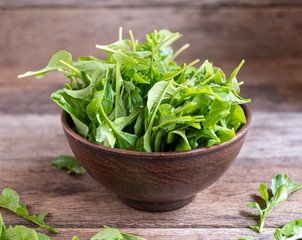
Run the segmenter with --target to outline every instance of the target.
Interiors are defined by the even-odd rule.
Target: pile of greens
[[[108,53],[108,58],[104,61],[92,56],[80,57],[77,62],[73,62],[71,54],[65,51],[60,51],[53,55],[48,65],[40,71],[30,71],[18,77],[35,76],[42,79],[48,71],[57,69],[64,72],[69,81],[64,87],[51,95],[52,99],[67,112],[69,113],[75,125],[75,131],[82,136],[92,142],[115,148],[148,152],[183,151],[205,146],[209,147],[215,144],[220,144],[228,141],[234,137],[236,132],[246,123],[246,118],[240,105],[251,101],[239,96],[239,87],[243,82],[238,83],[236,76],[244,61],[236,68],[228,79],[220,68],[214,67],[211,62],[205,61],[198,69],[193,66],[200,60],[196,60],[189,64],[182,63],[178,66],[174,60],[189,45],[187,44],[174,53],[171,44],[181,36],[179,33],[173,33],[167,30],[156,31],[146,35],[146,43],[142,44],[135,40],[131,31],[129,31],[131,40],[122,39],[122,32],[120,28],[119,41],[105,46],[96,45],[96,47]]]

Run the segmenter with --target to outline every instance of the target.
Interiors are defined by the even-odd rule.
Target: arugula
[[[36,224],[41,228],[44,228],[54,232],[60,232],[54,228],[50,226],[45,224],[44,219],[47,214],[48,216],[48,212],[42,213],[38,216],[34,215],[30,216],[26,206],[26,204],[20,204],[19,201],[19,196],[17,192],[12,189],[8,188],[6,188],[2,191],[2,195],[0,197],[0,207],[5,208],[28,220]]]
[[[96,45],[96,48],[105,51],[109,56],[104,60],[89,56],[80,57],[77,61],[73,61],[70,53],[62,50],[53,55],[46,67],[38,71],[30,71],[18,77],[34,76],[42,79],[48,71],[57,70],[63,72],[68,80],[64,87],[51,94],[52,99],[71,116],[78,134],[92,142],[106,146],[120,149],[152,152],[157,151],[185,151],[200,147],[208,147],[226,142],[233,138],[246,122],[245,115],[240,105],[251,101],[238,96],[242,82],[238,82],[237,74],[244,63],[244,59],[227,79],[223,71],[206,60],[199,68],[193,67],[199,60],[188,63],[177,64],[174,59],[190,45],[186,44],[174,52],[171,44],[182,36],[178,33],[174,33],[165,29],[147,34],[145,43],[141,43],[135,39],[133,33],[129,31],[130,39],[122,39],[122,28],[119,32],[119,40],[109,45]],[[164,112],[165,107],[171,110]]]
[[[109,228],[105,226],[104,226],[106,229],[100,232],[93,236],[90,240],[147,240],[144,238],[140,237],[123,233],[121,232],[117,229],[113,228]],[[75,236],[73,239],[74,240],[80,240],[79,238]]]
[[[66,169],[68,170],[68,174],[75,174],[82,175],[86,173],[85,169],[84,169],[75,157],[63,155],[53,159],[50,163],[51,165],[56,167],[58,170]]]
[[[253,237],[249,236],[246,238],[240,238],[237,240],[255,240]]]
[[[0,240],[51,240],[48,236],[37,232],[35,230],[27,228],[23,226],[16,226],[14,227],[10,226],[7,229],[3,221],[1,213],[0,214]]]
[[[274,234],[275,239],[278,240],[287,240],[285,239],[291,240],[295,240],[302,239],[302,219],[297,219],[299,220],[294,220],[287,223],[283,226],[281,230],[277,228]]]
[[[301,188],[302,184],[298,184],[293,180],[289,180],[287,174],[279,174],[274,178],[272,180],[271,185],[270,190],[271,188],[271,196],[269,193],[267,189],[267,187],[263,182],[260,186],[260,192],[264,199],[267,206],[263,209],[261,209],[260,205],[256,202],[248,204],[247,206],[253,208],[257,208],[259,212],[260,216],[260,223],[257,225],[251,225],[250,228],[257,229],[261,234],[262,230],[263,232],[264,222],[269,213],[273,210],[275,206],[285,201],[290,193],[291,193]]]

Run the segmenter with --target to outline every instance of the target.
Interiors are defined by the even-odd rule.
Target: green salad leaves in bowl
[[[73,61],[71,54],[65,51],[60,51],[53,55],[46,67],[41,70],[28,72],[18,77],[34,76],[42,79],[46,73],[52,70],[58,70],[64,73],[68,81],[63,88],[51,94],[51,98],[64,110],[62,117],[63,128],[75,155],[90,174],[106,187],[115,192],[129,204],[142,209],[153,210],[167,210],[179,207],[187,200],[219,178],[238,154],[251,119],[250,111],[246,105],[250,100],[239,96],[240,86],[244,82],[238,82],[236,76],[243,64],[244,59],[228,78],[220,68],[207,61],[195,67],[199,60],[188,63],[177,64],[174,59],[190,45],[186,44],[174,53],[171,44],[182,36],[178,33],[173,33],[168,30],[155,31],[146,35],[146,42],[143,44],[136,40],[130,30],[130,40],[122,38],[122,32],[120,28],[119,40],[109,45],[96,45],[96,48],[106,52],[108,57],[102,60],[92,56],[79,57],[77,61]],[[220,149],[233,148],[235,144],[237,148],[231,153],[221,153],[218,158],[209,158],[209,152],[214,153]],[[191,153],[195,160],[185,162]],[[170,178],[178,180],[171,187]],[[189,174],[197,179],[187,180]],[[207,160],[202,160],[203,154],[207,155]],[[211,161],[217,165],[216,169],[211,165]],[[171,165],[176,156],[180,158]],[[193,161],[202,161],[196,166]],[[186,187],[182,194],[177,192]],[[136,159],[134,163],[128,157]],[[145,203],[138,206],[136,202]],[[182,173],[185,179],[181,180]]]

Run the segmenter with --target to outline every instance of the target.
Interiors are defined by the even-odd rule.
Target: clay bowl
[[[242,146],[251,122],[251,113],[247,105],[242,105],[248,122],[242,128],[233,139],[225,143],[207,148],[200,148],[182,152],[157,152],[151,153],[116,149],[107,147],[90,142],[77,134],[70,128],[73,124],[69,115],[63,111],[61,118],[63,128],[69,144],[75,156],[91,176],[107,189],[117,194],[122,201],[132,207],[143,210],[152,211],[166,211],[179,208],[191,202],[197,193],[208,187],[212,184],[225,173],[237,156]]]

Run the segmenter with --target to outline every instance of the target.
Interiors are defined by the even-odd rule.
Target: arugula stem
[[[119,86],[120,70],[120,64],[121,63],[117,62],[116,67],[116,87],[115,85],[116,89],[115,102],[115,118],[117,118],[118,104],[119,96],[118,92],[119,90]]]
[[[179,33],[177,32],[175,33],[169,37],[165,39],[162,43],[157,46],[154,52],[155,52],[156,55],[157,53],[160,48],[161,47],[167,42],[175,37],[179,35]]]
[[[185,85],[192,79],[188,79],[188,80],[180,85],[179,86],[180,88],[176,90],[171,99],[170,104],[172,104],[177,94],[178,93],[182,90],[180,89],[184,87],[183,85]],[[188,87],[187,89],[189,89]]]
[[[136,52],[136,45],[133,34],[131,30],[129,30],[129,34],[133,45],[133,52]]]
[[[162,124],[161,124],[157,126],[153,127],[153,130],[161,127],[165,125],[173,123],[188,122],[192,122],[196,123],[201,122],[205,120],[203,115],[198,116],[194,117],[188,116],[180,117],[173,119],[168,120]]]
[[[220,118],[220,122],[222,126],[222,127],[226,128],[226,124],[225,123],[222,118],[221,120]]]
[[[170,61],[172,61],[181,53],[186,49],[190,47],[190,44],[187,43],[184,45],[176,51],[174,55],[171,57]]]
[[[123,29],[124,28],[120,26],[119,29],[119,41],[123,40],[122,39]]]
[[[142,108],[140,109],[134,113],[131,117],[132,118],[130,118],[122,125],[121,126],[119,129],[122,131],[129,123],[130,122],[138,116],[144,109]]]
[[[63,60],[60,60],[60,62],[68,67],[72,70],[79,76],[81,76],[81,71],[71,65],[67,63]]]
[[[189,64],[185,67],[181,69],[171,76],[165,79],[166,80],[170,79],[175,77],[186,70],[190,67],[199,62],[201,60],[197,59],[195,60]]]
[[[189,88],[175,82],[173,82],[173,84],[183,89],[185,89],[189,90]]]
[[[206,80],[201,83],[202,85],[203,83],[203,85],[207,83],[215,77],[215,74],[212,74],[211,76],[206,79]]]
[[[235,88],[244,84],[244,82],[242,81],[232,86],[232,88]]]
[[[151,79],[153,79],[153,72],[154,58],[154,49],[152,49],[151,62],[151,70],[150,68],[151,74]]]
[[[193,78],[199,73],[203,66],[203,63],[197,70],[192,77]]]
[[[105,120],[112,130],[116,133],[117,133],[109,118],[107,116],[102,106],[103,105],[100,105],[100,109],[103,116]]]

